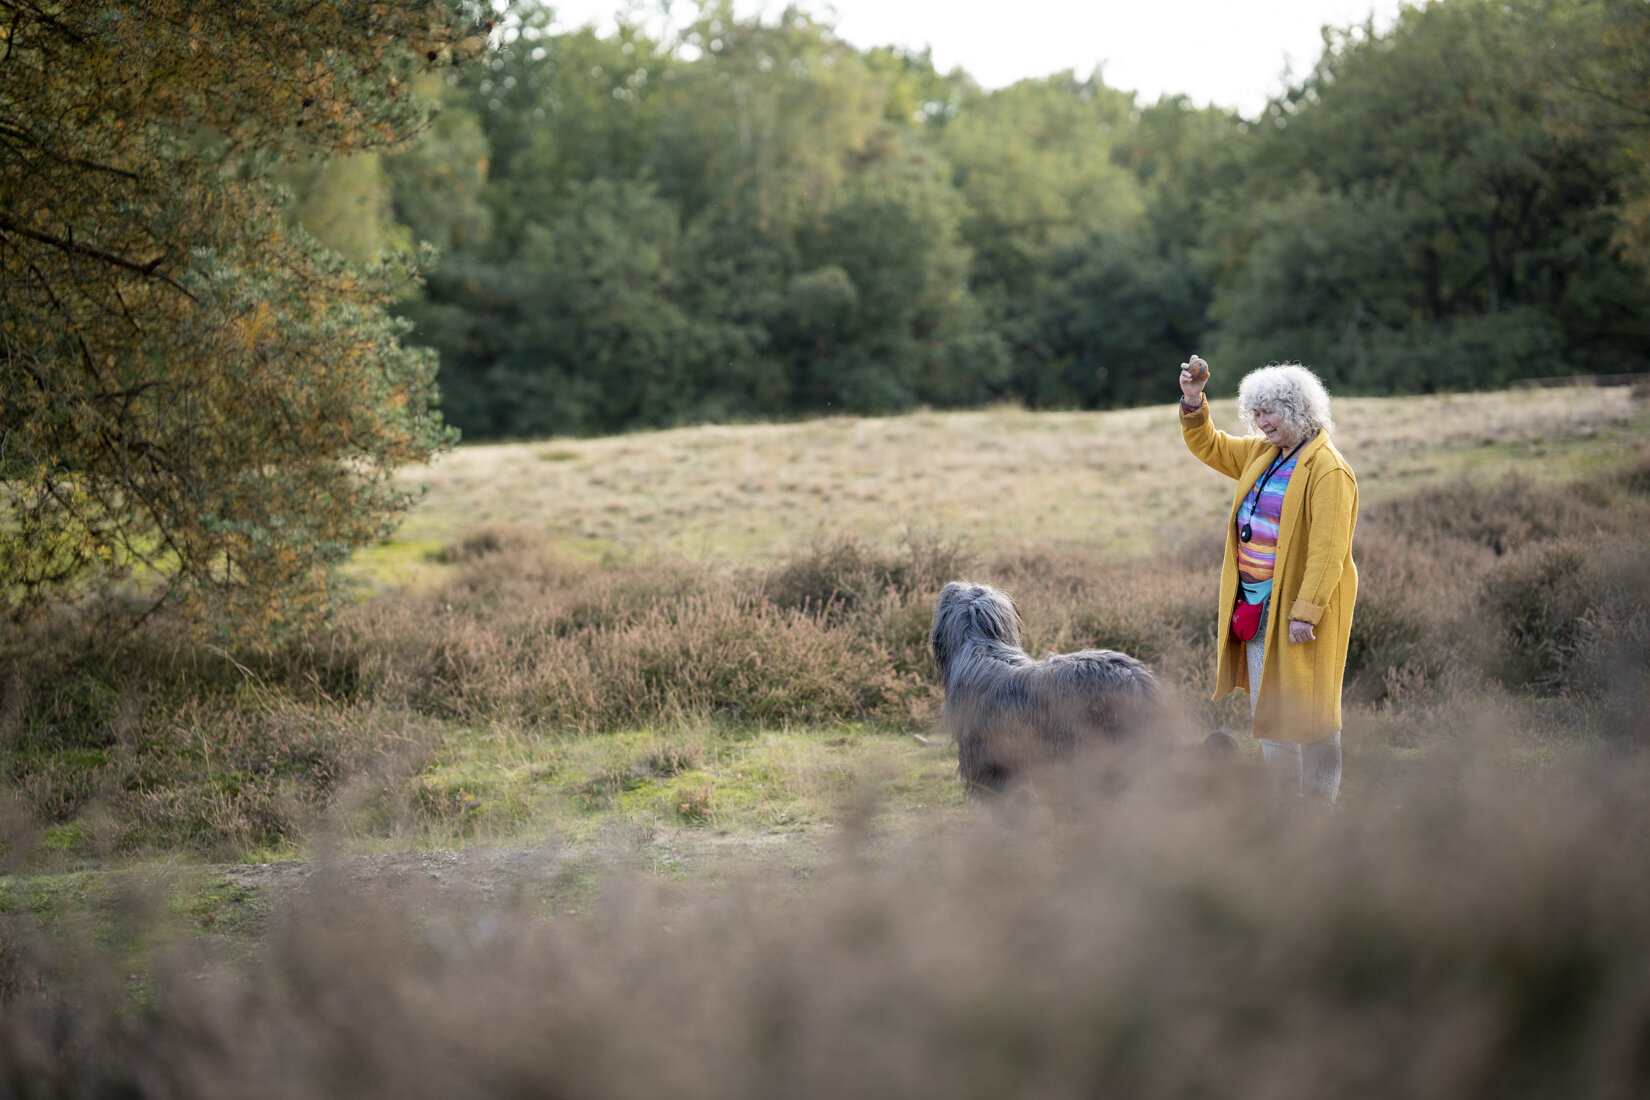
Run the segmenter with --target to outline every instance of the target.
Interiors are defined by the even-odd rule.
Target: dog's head
[[[947,584],[939,594],[930,635],[930,646],[936,666],[942,679],[947,679],[953,660],[970,645],[993,642],[1018,648],[1022,645],[1022,624],[1016,605],[1006,593],[989,586],[966,581],[954,581]]]

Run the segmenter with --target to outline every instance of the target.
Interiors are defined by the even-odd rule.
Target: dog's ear
[[[988,612],[983,615],[980,626],[988,635],[1006,643],[1019,646],[1024,644],[1024,621],[1016,600],[1008,593],[997,589],[985,588],[981,594],[990,593],[993,614]],[[1000,610],[1005,604],[1008,611],[1007,621],[1002,621]]]
[[[950,632],[946,628],[946,621],[950,614],[950,607],[961,596],[964,586],[958,582],[953,581],[944,586],[936,602],[936,611],[932,624],[929,639],[930,649],[936,666],[943,676],[946,668],[952,656],[949,636]]]

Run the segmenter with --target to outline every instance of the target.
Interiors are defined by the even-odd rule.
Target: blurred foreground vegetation
[[[108,882],[0,881],[0,1083],[14,1095],[227,1097],[630,1096],[753,1097],[1096,1095],[1300,1098],[1635,1096],[1650,1088],[1650,892],[1643,875],[1650,829],[1643,739],[1597,744],[1532,768],[1506,756],[1509,740],[1564,737],[1565,721],[1530,721],[1490,695],[1410,696],[1411,713],[1385,727],[1433,740],[1424,764],[1391,775],[1375,799],[1365,785],[1330,818],[1305,817],[1269,801],[1253,773],[1186,755],[1102,784],[1078,770],[1038,796],[893,831],[875,809],[844,815],[828,853],[797,869],[772,856],[725,861],[713,876],[678,881],[652,872],[648,837],[600,867],[555,851],[516,861],[496,890],[456,878],[452,863],[374,864],[327,859],[283,895],[259,897],[244,872],[178,884],[163,874]],[[1376,763],[1354,753],[1349,780]]]

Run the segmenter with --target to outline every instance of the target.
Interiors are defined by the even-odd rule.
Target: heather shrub
[[[1630,548],[1642,541],[1647,504],[1631,473],[1643,459],[1623,473],[1611,472],[1554,486],[1535,486],[1513,477],[1488,486],[1465,481],[1387,501],[1369,509],[1360,523],[1356,550],[1362,578],[1348,654],[1349,693],[1373,703],[1385,698],[1385,684],[1406,678],[1437,682],[1447,669],[1472,669],[1514,688],[1547,693],[1596,692],[1599,683],[1577,674],[1581,662],[1577,648],[1583,629],[1589,631],[1591,653],[1610,646],[1604,639],[1632,619],[1632,607],[1614,607],[1624,589],[1605,582],[1604,560],[1631,560]]]
[[[552,576],[532,569],[467,573],[428,596],[386,603],[343,627],[352,664],[369,671],[361,688],[369,697],[455,720],[520,722],[552,729],[607,730],[689,712],[715,714],[735,722],[805,722],[902,715],[931,689],[895,667],[886,649],[861,633],[767,601],[755,582],[680,566],[648,565]]]
[[[893,595],[900,602],[931,597],[949,581],[966,574],[974,558],[962,543],[909,532],[898,546],[889,549],[853,535],[816,538],[808,547],[785,560],[761,581],[764,594],[780,608],[806,610],[818,616],[846,615]]]
[[[508,552],[519,554],[523,551],[531,551],[540,540],[530,532],[514,528],[490,526],[474,531],[437,551],[434,556],[435,560],[445,563],[473,562]]]
[[[1386,685],[1399,675],[1426,677],[1439,671],[1440,661],[1429,660],[1426,625],[1414,611],[1412,600],[1390,590],[1372,587],[1367,593],[1360,593],[1349,638],[1345,676],[1345,691],[1350,698],[1376,704],[1386,697]]]
[[[0,785],[30,826],[6,843],[6,858],[17,859],[38,842],[53,862],[72,864],[122,851],[186,850],[208,855],[242,851],[250,845],[294,842],[304,833],[312,812],[330,799],[338,777],[359,770],[385,747],[385,732],[351,714],[322,714],[271,689],[255,670],[214,648],[199,646],[162,623],[110,646],[59,620],[16,629],[4,654],[8,672],[0,689]]]
[[[1195,648],[1212,645],[1219,580],[1219,553],[1191,560],[1185,555],[1126,562],[1108,562],[1091,553],[1036,550],[1011,555],[998,563],[989,577],[1014,596],[1027,626],[1027,650],[1034,655],[1088,648],[1107,648],[1122,651],[1159,667],[1160,674],[1176,674],[1193,664]]]
[[[1384,526],[1420,539],[1428,536],[1478,544],[1501,556],[1523,545],[1550,540],[1580,532],[1617,531],[1630,528],[1638,518],[1615,510],[1607,485],[1589,478],[1578,479],[1562,485],[1538,486],[1517,475],[1508,475],[1489,485],[1468,479],[1458,479],[1385,502],[1375,510]]]
[[[1650,448],[1643,449],[1633,462],[1622,470],[1619,479],[1622,486],[1630,492],[1641,495],[1650,495]]]
[[[596,632],[569,641],[587,642],[572,674],[597,685],[582,708],[578,686],[567,682],[567,665],[547,661],[523,691],[524,717],[531,721],[596,726],[651,721],[661,714],[686,712],[711,713],[735,723],[778,724],[895,716],[932,690],[928,685],[894,671],[886,651],[851,632],[831,629],[800,612],[778,609],[750,592],[726,591],[693,596],[659,608],[623,630]]]
[[[396,783],[416,768],[429,744],[428,730],[416,715],[355,706],[320,706],[292,698],[252,679],[252,669],[230,669],[238,679],[217,692],[167,680],[184,649],[124,655],[106,682],[87,670],[80,679],[26,683],[20,675],[11,682],[20,715],[2,757],[8,797],[25,815],[36,835],[19,834],[5,846],[13,859],[37,848],[57,864],[96,861],[121,853],[185,851],[216,858],[229,858],[255,848],[290,847],[310,835],[345,781],[368,774]],[[67,842],[41,844],[42,830]],[[203,676],[208,685],[218,678],[207,668]]]
[[[1563,690],[1585,699],[1597,701],[1603,712],[1603,727],[1616,735],[1643,740],[1650,727],[1650,595],[1650,567],[1641,544],[1633,539],[1594,548],[1590,562],[1596,586],[1587,607],[1567,627],[1568,640],[1560,645],[1555,661]]]
[[[1389,697],[1387,685],[1401,682],[1436,681],[1445,669],[1475,660],[1475,650],[1463,641],[1481,633],[1481,628],[1462,626],[1472,612],[1469,603],[1484,569],[1496,560],[1492,551],[1479,543],[1453,539],[1424,528],[1395,529],[1379,508],[1360,524],[1355,550],[1360,585],[1349,638],[1345,687],[1348,699],[1377,705]]]
[[[849,631],[886,656],[896,676],[924,681],[932,679],[927,640],[936,595],[946,582],[968,575],[975,566],[975,557],[962,542],[908,531],[897,546],[884,547],[855,536],[821,537],[753,579],[765,597],[778,607],[805,613],[829,627]],[[912,711],[903,701],[892,716],[901,719]],[[932,708],[920,702],[917,713]]]
[[[1491,671],[1508,684],[1525,685],[1544,691],[1562,691],[1566,686],[1567,657],[1577,642],[1583,618],[1601,595],[1600,570],[1593,556],[1598,546],[1570,539],[1530,547],[1509,557],[1483,579],[1479,592],[1493,643]]]

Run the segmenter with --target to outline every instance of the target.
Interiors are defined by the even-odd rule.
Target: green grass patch
[[[442,572],[441,553],[448,543],[440,539],[391,540],[358,549],[351,557],[343,572],[346,580],[370,586],[399,587],[433,582]]]
[[[268,907],[254,890],[210,873],[187,876],[167,898],[166,909],[169,916],[187,923],[191,930],[240,939],[252,936],[261,930]]]
[[[409,794],[419,827],[418,834],[422,843],[438,845],[502,839],[518,834],[544,817],[540,808],[549,793],[553,770],[543,759],[533,739],[505,728],[450,727],[429,763],[408,780]]]
[[[806,831],[834,820],[849,797],[874,796],[889,813],[904,816],[962,806],[950,746],[920,743],[911,737],[859,724],[812,729],[740,731],[705,723],[682,723],[599,735],[533,734],[506,728],[452,728],[427,764],[407,781],[408,838],[425,847],[516,843],[554,832],[573,847],[593,843],[618,828],[706,828],[728,832]]]
[[[154,864],[111,871],[80,871],[58,874],[0,876],[0,918],[66,946],[90,945],[121,957],[123,969],[141,990],[145,973],[155,963],[156,952],[176,940],[209,938],[235,954],[250,948],[262,933],[269,905],[250,888],[234,883],[213,869]]]

